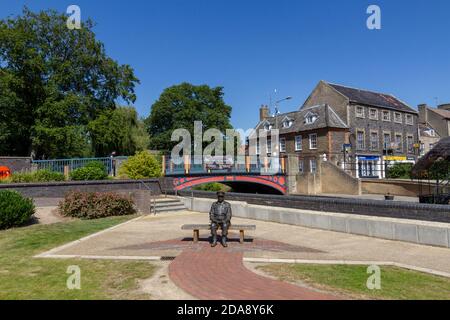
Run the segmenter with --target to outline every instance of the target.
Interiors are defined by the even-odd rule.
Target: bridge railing
[[[220,157],[212,157],[212,158],[188,156],[183,158],[181,162],[174,161],[168,156],[163,156],[163,172],[165,176],[169,176],[211,174],[227,174],[231,173],[236,174],[270,174],[274,175],[286,173],[286,157],[245,156],[236,158],[224,157],[224,161],[221,161]]]

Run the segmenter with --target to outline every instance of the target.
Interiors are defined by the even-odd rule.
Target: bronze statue
[[[217,244],[217,231],[220,226],[222,233],[222,242],[223,247],[227,247],[227,241],[228,229],[231,224],[232,213],[231,206],[228,202],[224,201],[225,196],[225,192],[217,192],[218,201],[212,204],[210,212],[211,230],[212,240],[211,247],[215,247]]]

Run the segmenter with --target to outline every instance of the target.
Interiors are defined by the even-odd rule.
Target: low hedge
[[[65,179],[64,174],[57,172],[52,171],[43,169],[44,170],[40,170],[33,172],[21,172],[13,173],[10,178],[8,182],[17,183],[21,183],[44,182],[49,182],[64,181]]]
[[[74,181],[95,181],[108,179],[108,175],[105,167],[102,163],[93,161],[87,164],[83,167],[73,170],[70,174],[70,179]]]
[[[115,193],[105,193],[83,192],[74,191],[67,194],[64,199],[59,203],[59,210],[62,215],[72,217],[87,219],[94,219],[112,216],[131,215],[136,213],[133,200],[129,197],[120,195]]]
[[[21,225],[30,220],[30,219],[35,212],[35,207],[32,199],[25,198],[19,193],[15,191],[8,190],[0,191],[0,229],[5,229]]]

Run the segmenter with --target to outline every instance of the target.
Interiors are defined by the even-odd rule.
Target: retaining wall
[[[255,205],[237,201],[230,201],[233,212],[233,216],[250,219],[280,223],[320,229],[366,236],[384,239],[401,241],[425,245],[429,245],[450,248],[450,223],[444,223],[391,218],[375,217],[350,214],[311,211],[303,210]],[[215,200],[202,198],[180,197],[188,209],[193,211],[204,212],[209,212],[211,205]]]

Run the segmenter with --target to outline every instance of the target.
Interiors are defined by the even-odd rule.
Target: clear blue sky
[[[20,13],[24,4],[34,10],[52,8],[64,13],[70,4],[80,5],[83,21],[90,16],[97,24],[95,31],[98,38],[105,44],[108,54],[118,61],[132,66],[141,82],[137,90],[138,99],[135,105],[140,115],[147,116],[153,103],[165,87],[185,81],[224,87],[226,102],[233,107],[232,122],[235,127],[246,129],[254,126],[258,119],[258,109],[261,104],[269,102],[269,96],[278,88],[278,99],[289,95],[295,98],[282,105],[281,112],[292,111],[302,104],[319,80],[323,79],[331,82],[393,94],[414,107],[420,103],[436,104],[436,96],[440,103],[450,102],[450,0],[417,1],[341,0],[316,1],[282,0],[163,0],[152,1],[76,0],[72,1],[54,0],[1,0],[0,18]],[[371,31],[366,28],[366,9],[371,4],[380,5],[382,12],[382,31]]]

